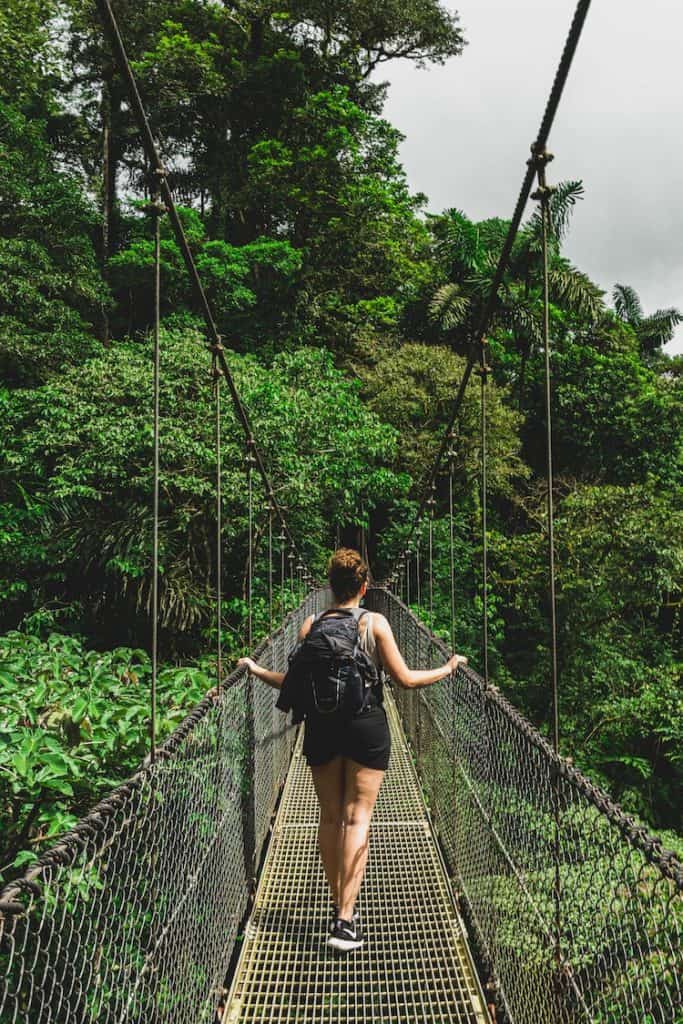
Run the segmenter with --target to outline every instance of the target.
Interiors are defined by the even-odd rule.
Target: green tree
[[[683,782],[680,754],[683,699],[681,645],[683,637],[680,609],[683,590],[683,514],[679,500],[650,483],[625,486],[593,486],[566,481],[558,485],[556,540],[561,727],[563,748],[587,772],[604,783],[632,810],[654,819],[659,826],[681,829],[680,804],[674,797]],[[544,496],[539,486],[524,502],[532,529],[492,537],[493,582],[505,622],[504,669],[500,675],[508,693],[548,730],[550,717],[548,587]]]
[[[368,346],[365,360],[353,362],[354,368],[363,385],[365,400],[369,408],[398,431],[402,444],[397,452],[399,468],[419,482],[431,466],[442,439],[454,396],[465,367],[465,359],[445,347],[406,342],[402,344],[376,342]],[[519,432],[522,420],[519,414],[506,403],[505,388],[490,384],[488,397],[489,479],[492,494],[511,495],[514,484],[528,475],[528,470],[522,459]],[[466,390],[455,446],[457,453],[455,464],[460,484],[475,485],[480,463],[479,421],[480,413],[479,382],[473,377]]]
[[[301,254],[285,239],[262,237],[241,246],[207,238],[205,225],[197,211],[182,207],[178,210],[220,333],[238,350],[258,350],[263,357],[289,342],[296,326],[295,303],[302,262]],[[127,218],[128,244],[110,260],[111,287],[119,303],[113,326],[129,335],[145,331],[150,325],[153,306],[154,243],[151,238],[152,227],[147,216]],[[191,311],[195,306],[195,300],[182,256],[168,221],[164,219],[161,225],[161,295],[163,312]]]
[[[47,79],[48,74],[54,70],[54,58],[48,43],[49,36],[48,25],[55,15],[57,5],[55,0],[4,0],[0,12],[0,58],[3,74],[0,83],[0,101],[11,103],[32,114],[43,113],[50,104],[51,92]]]
[[[659,373],[643,363],[636,350],[621,347],[607,348],[602,338],[589,329],[581,335],[565,329],[561,316],[553,314],[554,336],[552,363],[552,411],[556,468],[559,473],[571,474],[590,482],[620,483],[643,482],[650,478],[671,489],[681,486],[683,465],[683,392],[680,379]],[[529,417],[525,433],[526,459],[543,474],[544,372],[543,359],[539,352],[533,359],[530,368],[527,402]]]
[[[303,256],[298,311],[306,337],[319,338],[337,349],[348,350],[362,332],[396,327],[402,310],[423,275],[428,275],[424,230],[414,214],[420,200],[410,196],[397,153],[399,134],[385,122],[368,113],[351,100],[345,87],[311,96],[305,106],[293,112],[288,141],[264,140],[253,147],[249,156],[251,202],[264,211],[261,230],[285,236]]]
[[[42,122],[31,123],[16,107],[0,102],[0,371],[6,385],[29,384],[44,380],[54,371],[87,358],[94,351],[93,324],[109,300],[101,279],[93,245],[95,214],[74,178],[57,169],[55,157],[44,139]]]
[[[37,389],[14,392],[2,407],[2,425],[10,439],[0,463],[0,481],[6,516],[13,523],[0,557],[6,589],[21,583],[23,595],[6,613],[15,623],[20,612],[44,605],[73,605],[79,623],[104,642],[138,642],[138,635],[147,635],[151,576],[151,372],[149,344],[125,342]],[[252,357],[229,356],[235,376],[292,528],[314,565],[321,563],[330,540],[330,509],[341,521],[353,515],[361,492],[371,505],[404,484],[391,469],[396,433],[361,405],[358,386],[343,376],[323,349],[279,354],[267,369]],[[215,464],[212,397],[207,353],[196,331],[180,328],[163,333],[162,441],[161,618],[167,641],[196,644],[211,618],[214,598]],[[239,596],[244,593],[247,511],[243,437],[235,418],[226,410],[223,428],[224,593]],[[28,506],[43,518],[42,546],[26,540],[14,547],[24,524],[20,513]],[[257,552],[263,547],[267,520],[263,499],[256,485]],[[22,552],[30,561],[18,564]]]

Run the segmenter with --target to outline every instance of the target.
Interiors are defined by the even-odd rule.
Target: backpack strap
[[[350,615],[355,618],[353,614],[353,609],[349,608],[329,608],[320,613],[317,617],[321,619],[326,616],[333,615],[337,616],[339,615],[348,616]]]
[[[343,608],[331,608],[327,609],[322,612],[315,615],[314,618],[322,619],[324,617],[330,615],[334,615],[336,616],[342,614],[345,616],[351,615],[357,622],[365,615],[368,613],[368,609],[351,607],[349,608]],[[359,615],[355,615],[356,611],[358,611]]]

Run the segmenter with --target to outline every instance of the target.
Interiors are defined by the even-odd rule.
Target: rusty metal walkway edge
[[[358,904],[365,935],[365,946],[348,956],[339,956],[324,945],[331,907],[317,848],[317,805],[308,769],[301,752],[302,736],[298,738],[244,939],[223,1019],[230,1024],[241,1022],[328,1024],[395,1024],[485,1024],[489,1019],[480,985],[440,852],[431,828],[413,764],[392,698],[388,694],[386,704],[392,735],[391,762],[379,796],[371,830],[368,867]]]

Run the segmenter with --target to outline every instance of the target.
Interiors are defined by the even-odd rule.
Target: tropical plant
[[[675,307],[657,310],[653,315],[645,316],[641,302],[634,288],[628,285],[616,284],[613,293],[613,300],[616,313],[619,318],[633,328],[643,356],[651,357],[659,353],[663,346],[673,339],[676,326],[683,322],[683,314]]]
[[[54,837],[71,826],[106,791],[133,773],[149,748],[150,660],[146,651],[122,648],[106,652],[88,650],[80,638],[51,632],[44,639],[28,630],[10,632],[0,638],[0,703],[4,711],[0,736],[0,814],[4,823],[0,843],[0,879],[8,879],[20,865],[31,859]],[[158,677],[157,700],[159,725],[157,739],[162,740],[211,686],[211,679],[202,669],[164,667]],[[42,628],[50,625],[43,615]]]

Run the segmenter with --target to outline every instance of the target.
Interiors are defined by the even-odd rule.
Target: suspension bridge
[[[297,735],[275,708],[275,695],[239,668],[225,677],[221,647],[221,393],[226,386],[245,435],[245,476],[249,510],[249,642],[252,646],[253,472],[262,478],[268,513],[270,634],[253,653],[268,668],[283,672],[303,619],[330,603],[328,590],[316,583],[289,529],[236,387],[192,258],[109,0],[97,0],[103,24],[136,117],[155,186],[150,208],[156,223],[153,667],[149,756],[135,775],[108,795],[19,878],[0,892],[0,1022],[35,1024],[254,1022],[411,1022],[484,1024],[493,1019],[518,1024],[682,1024],[683,865],[560,754],[556,655],[550,672],[555,710],[550,743],[489,683],[485,601],[483,674],[462,667],[439,685],[419,690],[393,689],[387,700],[393,740],[392,760],[373,821],[369,870],[360,898],[368,944],[350,957],[338,958],[323,944],[330,910],[315,844],[316,806]],[[206,320],[214,373],[217,478],[216,555],[217,684],[161,746],[156,741],[159,424],[159,217],[169,215]],[[590,3],[582,0],[577,7],[488,300],[472,338],[471,351],[444,439],[422,491],[422,501],[403,550],[384,584],[369,589],[366,606],[385,615],[410,668],[441,665],[450,652],[408,605],[422,522],[427,520],[431,604],[431,523],[446,465],[452,523],[453,429],[468,379],[479,361],[481,397],[483,592],[486,599],[486,333],[502,277],[534,180],[544,228],[549,577],[554,606],[550,392],[548,348],[547,235],[550,188],[546,183],[547,139]],[[280,588],[297,575],[306,595],[276,628],[273,616],[273,526],[280,522]]]

